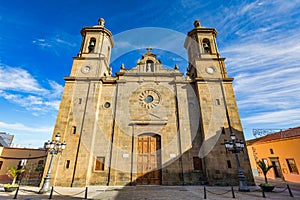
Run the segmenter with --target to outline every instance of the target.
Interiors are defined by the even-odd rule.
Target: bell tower
[[[65,85],[59,110],[53,134],[53,138],[59,132],[62,138],[69,145],[62,154],[63,159],[53,161],[53,183],[60,182],[65,186],[76,186],[82,184],[88,184],[90,179],[95,161],[95,139],[97,134],[99,134],[99,110],[103,109],[103,105],[105,102],[103,98],[107,94],[106,98],[110,98],[109,92],[103,92],[103,87],[113,87],[108,91],[114,91],[114,87],[110,84],[115,81],[111,74],[110,61],[111,50],[114,45],[112,34],[109,30],[104,27],[105,20],[101,18],[96,26],[86,27],[82,28],[81,32],[82,38],[82,43],[78,55],[74,57],[70,76],[64,77]],[[85,163],[85,168],[80,167],[80,163]]]
[[[200,25],[200,21],[196,20],[194,23],[194,29],[188,32],[187,38],[184,45],[188,52],[188,56],[189,66],[187,70],[187,75],[191,77],[192,79],[197,78],[204,78],[202,79],[211,78],[228,78],[226,70],[224,63],[225,58],[220,58],[220,54],[219,54],[216,42],[217,31],[212,28],[207,28]]]
[[[114,40],[113,42],[112,34],[109,30],[104,27],[105,22],[103,18],[100,18],[96,26],[89,27],[85,27],[81,30],[82,40],[80,51],[74,59],[72,70],[70,76],[79,77],[77,76],[88,77],[100,77],[111,76],[112,71],[109,65],[110,61],[111,51],[114,45]]]
[[[224,139],[230,140],[230,133],[234,133],[238,139],[245,141],[232,84],[233,78],[229,78],[226,71],[226,67],[224,63],[225,58],[221,58],[218,50],[216,41],[217,31],[212,28],[207,28],[200,25],[200,20],[194,21],[194,29],[188,32],[184,47],[187,49],[189,65],[187,70],[187,74],[195,85],[199,103],[201,120],[200,118],[203,140],[198,156],[202,159],[206,169],[206,178],[210,185],[219,184],[224,177],[229,178],[223,182],[229,182],[237,178],[236,174],[237,168],[235,157],[225,152]],[[251,177],[249,181],[253,181],[247,152],[239,155],[244,162],[241,163],[247,177]]]

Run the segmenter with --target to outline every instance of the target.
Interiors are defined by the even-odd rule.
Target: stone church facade
[[[163,66],[162,61],[158,60],[155,54],[148,47],[134,68],[125,68],[123,64],[114,77],[111,73],[110,57],[114,42],[111,32],[104,27],[104,20],[100,18],[98,25],[81,29],[82,43],[79,54],[74,58],[70,76],[64,78],[66,81],[54,131],[53,138],[58,131],[67,144],[66,149],[54,159],[51,177],[52,184],[63,186],[113,185],[184,185],[202,184],[219,185],[230,185],[238,183],[236,162],[233,154],[226,152],[223,139],[230,139],[230,133],[234,132],[238,139],[244,140],[241,124],[232,85],[233,78],[228,77],[223,59],[219,54],[216,43],[216,37],[217,33],[215,29],[202,27],[199,21],[195,21],[193,30],[188,33],[184,46],[187,50],[189,63],[187,70],[187,76],[180,72],[177,65],[172,69]],[[239,154],[243,170],[249,184],[254,183],[248,157],[247,150]]]

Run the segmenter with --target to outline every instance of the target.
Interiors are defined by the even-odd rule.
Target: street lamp
[[[234,133],[231,133],[230,135],[231,141],[225,140],[224,144],[225,143],[226,150],[230,151],[235,154],[235,156],[237,163],[238,169],[239,187],[239,191],[249,192],[250,191],[246,183],[246,179],[245,175],[244,175],[239,161],[238,154],[239,153],[244,150],[245,145],[244,147],[244,142],[241,140],[236,139],[236,137]]]
[[[60,140],[61,136],[60,133],[57,133],[55,137],[55,140],[49,141],[48,139],[48,141],[44,143],[44,147],[47,151],[48,154],[51,154],[51,157],[48,170],[46,175],[44,179],[43,185],[39,192],[41,194],[48,192],[50,189],[50,178],[52,166],[53,159],[54,157],[54,153],[55,155],[57,154],[63,150],[64,150],[66,146],[66,142],[65,141],[61,143]]]

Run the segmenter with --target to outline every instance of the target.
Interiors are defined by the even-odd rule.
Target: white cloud
[[[277,111],[260,113],[254,116],[247,117],[243,119],[245,123],[251,123],[255,122],[255,124],[270,124],[277,127],[284,126],[288,126],[292,124],[300,124],[300,117],[299,119],[300,108],[296,109],[294,109]]]
[[[50,100],[45,97],[22,94],[13,94],[5,92],[0,90],[0,97],[2,97],[12,103],[17,104],[17,105],[25,108],[26,110],[33,111],[32,114],[36,116],[37,115],[39,115],[47,113],[52,110],[58,110],[59,105],[60,101],[59,100],[51,99]]]
[[[46,90],[40,86],[35,78],[25,70],[20,68],[15,68],[7,66],[0,65],[0,89],[3,90],[9,90],[26,92],[35,94],[40,93],[38,94],[47,92],[47,90]]]
[[[61,95],[64,87],[60,85],[56,82],[51,80],[48,81],[50,88],[51,89],[47,89],[41,86],[35,78],[27,71],[23,69],[19,68],[15,68],[7,66],[0,66],[0,97],[1,97],[12,103],[22,107],[27,110],[32,111],[32,115],[39,116],[37,115],[45,114],[54,110],[58,110]]]
[[[65,45],[70,47],[74,47],[77,45],[74,43],[72,43],[66,40],[64,40],[60,38],[57,37],[51,41],[54,41],[59,44],[61,44],[65,46]]]
[[[47,40],[43,39],[35,39],[37,40],[33,40],[32,43],[37,45],[43,48],[47,47],[51,47],[52,45],[49,43],[45,41]]]
[[[263,5],[258,3],[260,1],[256,1],[254,2],[253,2],[249,4],[247,4],[240,10],[239,15],[241,15],[245,14],[250,11],[258,7],[259,6]]]
[[[39,38],[32,41],[33,44],[38,46],[44,50],[49,50],[53,52],[57,55],[59,55],[59,51],[63,49],[73,49],[77,45],[76,43],[71,41],[74,37],[75,36],[68,35],[64,33],[60,33],[63,35],[61,36],[57,35],[53,37],[45,38]],[[67,38],[68,39],[63,39],[63,38]]]
[[[221,52],[229,58],[226,63],[230,66],[231,72],[237,72],[253,70],[260,71],[264,69],[265,70],[272,68],[277,68],[277,70],[281,70],[287,68],[293,68],[299,65],[299,59],[295,53],[300,51],[300,38],[295,38],[294,40],[294,35],[291,35],[287,38],[282,38],[271,41],[261,41],[259,42],[255,40],[237,44],[229,45]]]
[[[300,0],[290,1],[286,7],[286,1],[279,0],[273,1],[270,0],[264,1],[258,1],[236,5],[223,10],[226,11],[219,16],[220,20],[219,26],[221,31],[220,35],[224,38],[232,37],[230,43],[226,43],[219,49],[222,56],[227,57],[226,61],[227,69],[229,76],[235,77],[234,86],[240,113],[242,113],[242,122],[245,127],[251,126],[270,127],[290,127],[299,125],[300,105],[296,102],[300,102],[300,63],[300,47],[299,26],[290,25],[300,23],[290,16],[297,15],[300,8]]]
[[[224,38],[231,38],[237,35],[240,37],[239,40],[248,39],[246,38],[256,39],[260,40],[262,38],[266,39],[265,35],[266,33],[269,37],[279,35],[283,35],[287,33],[290,29],[297,29],[298,19],[299,18],[290,16],[297,16],[299,12],[298,11],[300,8],[300,0],[291,1],[287,2],[283,0],[271,0],[259,1],[249,2],[251,3],[245,1],[237,4],[222,6],[217,9],[222,10],[222,12],[218,12],[216,17],[214,20],[219,22],[216,28],[221,31],[220,34]],[[265,34],[261,35],[256,31],[260,30],[264,30],[264,28],[268,30]],[[295,27],[290,28],[291,25]]]
[[[0,129],[3,131],[12,135],[14,135],[13,144],[11,145],[18,147],[31,147],[35,148],[43,146],[43,142],[49,140],[53,131],[53,126],[38,126],[34,125],[30,126],[29,125],[25,125],[22,123],[8,123],[1,121],[0,122]]]
[[[25,97],[21,95],[12,94],[6,93],[2,91],[0,94],[1,96],[10,101],[15,102],[15,103],[20,105],[24,107],[34,106],[37,105],[41,105],[42,103],[42,99],[43,98],[30,95],[26,97]]]
[[[49,106],[55,109],[56,110],[60,109],[59,108],[60,102],[60,100],[57,100],[53,101],[45,102],[45,105],[48,106]]]
[[[54,81],[50,80],[48,81],[50,86],[52,90],[51,92],[51,96],[56,97],[61,97],[63,90],[64,89],[63,86]]]
[[[4,129],[8,129],[12,130],[28,132],[41,133],[51,133],[53,131],[53,127],[29,127],[21,123],[15,123],[11,124],[3,122],[0,121],[0,128]]]
[[[236,94],[237,92],[238,103],[241,108],[253,108],[255,111],[257,108],[266,109],[273,109],[274,107],[278,109],[289,108],[295,105],[293,102],[300,100],[300,82],[299,78],[300,72],[300,60],[294,52],[300,52],[300,40],[298,39],[293,40],[294,35],[290,35],[291,38],[284,38],[273,41],[262,42],[262,44],[256,43],[257,41],[253,40],[253,44],[243,43],[230,45],[223,51],[225,56],[230,58],[227,63],[229,75],[231,73],[236,74],[234,85]],[[285,43],[285,47],[281,45]]]

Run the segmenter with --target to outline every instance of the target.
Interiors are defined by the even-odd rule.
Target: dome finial
[[[195,20],[194,23],[194,28],[196,28],[200,27],[200,20]]]
[[[100,18],[98,21],[98,26],[100,26],[104,27],[105,21],[103,18]]]
[[[122,63],[120,69],[123,70],[125,69],[124,63]]]
[[[149,53],[152,49],[149,45],[146,49]]]
[[[177,70],[179,69],[178,64],[175,64],[174,69]]]

